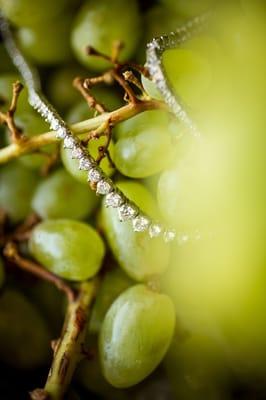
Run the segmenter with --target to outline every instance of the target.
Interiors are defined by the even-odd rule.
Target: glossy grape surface
[[[115,41],[119,40],[124,43],[124,47],[121,52],[120,60],[123,61],[132,57],[137,47],[140,35],[140,16],[138,11],[137,2],[134,0],[125,3],[123,0],[113,0],[111,6],[109,0],[102,0],[98,2],[90,1],[83,5],[78,14],[75,20],[71,36],[72,47],[78,60],[84,65],[94,70],[101,71],[110,66],[110,63],[94,56],[88,56],[86,53],[86,47],[89,45],[110,56],[112,45]],[[119,23],[117,23],[115,16],[119,15]]]
[[[47,0],[44,2],[41,0],[0,0],[0,6],[3,12],[8,19],[13,23],[18,26],[36,26],[41,22],[48,21],[52,18],[60,13],[70,1],[68,0]]]
[[[92,310],[91,318],[89,324],[89,331],[97,333],[100,329],[102,322],[107,311],[113,302],[118,296],[122,292],[132,285],[133,281],[120,269],[116,268],[108,272],[107,272],[103,279]]]
[[[148,280],[154,275],[163,273],[168,266],[169,254],[170,250],[168,245],[159,239],[150,240],[149,236],[145,233],[134,232],[132,228],[132,224],[128,221],[121,223],[118,217],[117,210],[103,206],[102,211],[102,218],[103,228],[109,245],[113,253],[120,265],[129,276],[134,279],[140,281]],[[158,212],[153,199],[151,195],[145,187],[137,182],[129,181],[120,181],[117,186],[128,198],[136,203],[140,208],[148,213],[152,216],[158,216]]]
[[[69,61],[71,54],[69,39],[71,21],[71,17],[65,14],[64,18],[60,18],[43,23],[33,27],[23,27],[18,30],[17,35],[19,44],[24,53],[34,62],[41,65],[52,65]]]
[[[31,200],[38,181],[38,178],[36,174],[27,168],[22,166],[19,162],[13,162],[1,168],[0,173],[0,206],[8,215],[12,223],[16,223],[23,220],[31,211]]]
[[[141,381],[155,369],[161,361],[165,354],[169,346],[174,331],[175,323],[175,313],[173,305],[169,297],[152,291],[144,285],[136,285],[123,292],[115,301],[106,314],[101,331],[99,344],[101,361],[105,378],[114,386],[122,388],[134,385]]]
[[[49,343],[51,339],[48,328],[38,311],[27,299],[24,295],[12,289],[8,289],[0,295],[0,354],[1,360],[7,364],[17,368],[35,368],[47,362],[49,351]]]
[[[77,281],[88,279],[95,275],[100,269],[105,250],[103,241],[97,232],[91,227],[84,223],[67,219],[60,219],[56,220],[46,220],[35,227],[32,233],[29,244],[30,250],[33,256],[46,268],[61,277],[72,280]]]
[[[83,185],[76,180],[63,169],[59,169],[39,184],[33,197],[32,202],[32,209],[43,219],[51,218],[52,219],[61,218],[82,219],[88,216],[96,206],[97,200],[95,193],[90,190],[90,188]]]

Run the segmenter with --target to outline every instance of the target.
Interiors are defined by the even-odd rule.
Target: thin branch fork
[[[30,260],[23,257],[19,254],[18,249],[15,243],[10,241],[6,244],[4,248],[3,253],[7,260],[11,261],[13,263],[18,267],[27,272],[39,278],[47,281],[53,284],[60,290],[65,293],[69,303],[73,302],[75,298],[75,293],[73,289],[63,280],[54,274],[40,266],[40,265]]]

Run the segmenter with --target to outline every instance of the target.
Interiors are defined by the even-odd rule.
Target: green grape
[[[15,121],[18,127],[22,129],[22,131],[26,136],[30,138],[42,133],[49,131],[49,126],[37,113],[32,110],[27,111],[19,113],[15,117]],[[20,162],[27,167],[34,169],[42,167],[47,161],[47,156],[40,154],[31,154],[29,155],[25,155],[19,158],[19,162]],[[41,150],[48,155],[55,151],[55,146],[53,145],[42,146]]]
[[[32,209],[43,219],[51,218],[50,219],[64,218],[77,219],[82,219],[88,216],[96,206],[97,202],[97,198],[94,192],[91,191],[90,188],[83,185],[76,180],[63,169],[59,169],[39,184],[34,194],[32,201]]]
[[[208,10],[215,2],[215,0],[161,0],[162,3],[167,6],[171,10],[183,16],[188,17],[192,17],[202,13]]]
[[[138,233],[133,231],[131,221],[121,223],[118,217],[117,210],[112,208],[107,208],[103,205],[102,214],[102,219],[103,229],[110,247],[113,253],[123,270],[132,278],[138,281],[143,281],[148,280],[154,275],[163,273],[168,266],[169,254],[169,246],[161,240],[155,238],[151,240],[146,233]],[[122,181],[117,184],[118,188],[131,200],[135,202],[142,210],[153,217],[158,216],[158,212],[153,199],[151,195],[144,186],[136,182],[130,181]]]
[[[24,167],[19,162],[13,162],[1,168],[0,173],[0,208],[6,212],[12,223],[16,223],[23,220],[31,211],[31,200],[38,181],[37,175],[32,171]]]
[[[169,134],[164,130],[168,127],[156,126],[152,123],[149,127],[147,126],[143,129],[142,133],[126,138],[122,138],[115,144],[114,153],[114,162],[117,168],[123,175],[134,178],[144,178],[155,174],[170,166],[173,161],[174,152],[173,149],[173,143]]]
[[[44,3],[42,0],[0,0],[0,7],[8,19],[13,23],[18,26],[35,26],[42,22],[48,21],[55,16],[60,14],[63,10],[65,6],[69,3],[69,0],[57,0],[55,1],[49,0]]]
[[[1,106],[1,111],[6,111],[9,109],[12,98],[12,85],[17,81],[21,81],[21,79],[18,74],[12,73],[6,73],[0,75],[0,99],[4,100],[5,102],[4,106]],[[17,108],[17,114],[21,111],[30,110],[31,108],[28,102],[28,97],[27,90],[24,88],[20,94],[18,99]]]
[[[47,91],[48,89],[48,94],[54,106],[62,110],[65,110],[72,106],[80,100],[80,94],[73,86],[73,81],[75,77],[80,76],[87,76],[88,74],[84,69],[79,66],[74,64],[61,67],[55,70],[49,77]]]
[[[68,39],[70,30],[71,21],[71,17],[65,14],[64,18],[60,18],[39,24],[33,27],[23,27],[18,30],[17,34],[18,42],[22,50],[28,58],[29,57],[33,62],[42,65],[52,65],[68,61],[71,57],[71,51],[69,41]]]
[[[69,173],[76,179],[80,182],[84,184],[88,184],[87,172],[83,170],[79,170],[79,160],[73,159],[71,156],[71,150],[67,149],[64,149],[63,144],[61,147],[61,158],[64,166]],[[106,142],[106,137],[103,136],[98,139],[92,140],[89,141],[88,148],[89,153],[96,159],[98,155],[98,147],[103,146]],[[104,172],[109,176],[110,176],[114,173],[114,169],[109,160],[106,157],[101,161],[100,165]],[[113,154],[114,148],[113,142],[111,140],[109,147],[108,147],[111,158],[113,158]]]
[[[2,258],[0,256],[0,287],[2,287],[4,280],[4,274],[5,276],[4,271],[4,267]]]
[[[111,7],[109,0],[99,0],[97,3],[90,0],[80,9],[74,23],[71,38],[72,47],[78,60],[84,65],[94,70],[101,71],[110,66],[110,63],[97,57],[86,54],[86,48],[89,44],[99,51],[111,56],[111,51],[114,41],[121,40],[124,44],[121,54],[120,60],[125,61],[133,56],[138,44],[141,30],[140,23],[140,16],[138,11],[137,2],[134,0],[125,3],[123,0],[112,0]],[[119,23],[117,23],[116,16],[119,16]]]
[[[166,295],[154,292],[144,285],[139,284],[128,289],[117,298],[108,311],[105,317],[100,334],[99,346],[100,352],[100,357],[104,375],[108,382],[114,386],[120,388],[124,388],[129,387],[138,383],[146,377],[156,368],[163,358],[170,344],[174,332],[175,322],[175,311],[171,299]]]
[[[247,14],[248,15],[253,15],[257,17],[265,16],[266,10],[266,5],[264,0],[241,0],[241,1],[243,8]]]
[[[163,55],[163,63],[168,79],[174,90],[186,104],[192,107],[197,107],[201,105],[202,100],[210,87],[212,79],[212,71],[210,63],[207,58],[204,57],[195,51],[183,48],[183,49],[166,50]]]
[[[98,233],[91,227],[84,223],[68,219],[59,219],[57,220],[46,220],[35,227],[30,238],[29,247],[31,254],[46,268],[57,275],[69,280],[80,281],[85,280],[94,276],[99,271],[105,252],[104,244]]]
[[[93,307],[91,316],[89,324],[89,331],[96,333],[100,330],[101,325],[105,315],[108,309],[112,303],[118,296],[121,293],[129,287],[133,282],[121,269],[117,268],[106,273],[104,277],[99,290]]]
[[[1,294],[0,299],[0,357],[2,361],[16,368],[35,368],[47,362],[50,350],[50,333],[44,321],[41,317],[37,309],[20,293],[12,289],[8,289]]]

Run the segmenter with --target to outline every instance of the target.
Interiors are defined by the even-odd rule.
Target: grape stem
[[[13,264],[27,272],[28,272],[35,276],[39,278],[47,281],[54,284],[58,289],[65,293],[69,303],[73,302],[75,298],[75,293],[73,289],[63,280],[33,261],[25,258],[20,255],[17,246],[14,242],[10,241],[6,243],[6,244],[3,250],[3,253],[6,259],[12,262]]]
[[[93,301],[95,297],[98,285],[98,280],[95,278],[90,281],[82,282],[77,296],[74,301],[71,301],[68,305],[63,331],[61,337],[56,344],[54,348],[54,357],[44,389],[36,389],[32,392],[30,394],[32,400],[59,400],[63,399],[71,380],[77,365],[83,356],[82,351],[84,347],[85,335],[86,335],[88,315]]]
[[[104,123],[109,121],[110,124],[115,125],[120,122],[128,119],[138,114],[147,110],[158,109],[167,109],[165,103],[154,99],[150,99],[131,103],[131,102],[115,111],[103,113],[95,117],[80,122],[70,126],[73,133],[82,136],[92,130],[97,128]],[[55,131],[51,131],[30,138],[26,138],[22,141],[15,142],[7,146],[0,150],[0,165],[20,156],[34,151],[46,145],[58,142]]]

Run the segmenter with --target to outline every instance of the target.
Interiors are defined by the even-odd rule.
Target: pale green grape
[[[212,70],[208,59],[202,56],[198,53],[189,49],[174,49],[165,51],[163,55],[163,64],[168,78],[174,90],[186,104],[192,107],[197,107],[201,105],[202,100],[210,87],[212,79]]]
[[[28,138],[32,137],[48,131],[50,130],[49,126],[37,113],[32,110],[20,113],[15,117],[15,121],[17,125]],[[45,155],[37,154],[29,154],[31,155],[26,155],[19,158],[19,162],[30,168],[36,169],[41,167],[47,162],[47,158]],[[55,151],[55,146],[52,145],[42,146],[41,151],[49,154]]]
[[[9,289],[1,293],[0,300],[0,357],[3,362],[17,368],[35,368],[47,362],[50,350],[50,341],[51,339],[49,330],[36,308],[20,293],[11,289]]]
[[[18,26],[36,26],[41,22],[48,21],[55,16],[59,14],[70,1],[68,0],[48,0],[44,2],[41,0],[0,0],[0,6],[3,12],[9,20],[13,23]]]
[[[85,280],[92,277],[99,271],[105,251],[104,244],[98,233],[91,227],[84,223],[67,219],[59,219],[57,220],[46,220],[35,227],[32,233],[29,244],[30,252],[43,266],[57,275],[69,280],[80,281]]]
[[[99,0],[97,3],[90,0],[81,8],[76,18],[72,32],[71,39],[72,47],[78,60],[84,65],[95,70],[101,71],[110,66],[110,63],[93,56],[86,55],[86,48],[89,44],[99,51],[111,56],[112,42],[119,40],[124,43],[124,47],[121,52],[121,61],[125,61],[133,56],[138,44],[141,30],[140,21],[140,16],[138,11],[137,2],[134,0],[125,3],[123,0],[112,0],[112,4],[107,0]],[[119,24],[116,18],[119,17]]]
[[[108,311],[105,317],[100,334],[100,340],[99,345],[101,362],[104,375],[109,383],[116,387],[123,388],[132,386],[143,380],[147,376],[156,368],[163,358],[170,344],[173,335],[175,324],[175,312],[174,307],[170,298],[163,294],[157,293],[149,289],[144,285],[135,285],[124,292],[117,298]]]
[[[132,230],[132,224],[128,221],[121,223],[118,217],[117,210],[103,206],[102,213],[102,221],[104,232],[110,247],[120,265],[129,276],[134,279],[140,281],[148,280],[154,275],[163,273],[168,266],[169,254],[169,246],[159,239],[150,240],[149,236],[145,233],[137,233]],[[144,186],[136,182],[130,181],[123,181],[118,183],[119,188],[129,199],[133,201],[145,212],[154,217],[159,215],[153,199],[151,195]]]
[[[33,27],[23,27],[18,30],[17,34],[18,42],[22,50],[33,62],[43,65],[52,65],[68,61],[71,57],[71,53],[69,41],[69,36],[71,21],[71,17],[65,14],[64,18],[60,18],[39,24]]]
[[[64,149],[63,144],[61,147],[61,158],[64,166],[69,173],[76,179],[80,182],[88,185],[88,179],[87,172],[83,170],[79,170],[79,160],[73,159],[71,156],[71,150],[67,149]],[[104,145],[106,142],[106,138],[103,136],[98,139],[90,140],[88,146],[89,153],[96,159],[98,155],[98,147]],[[114,170],[113,166],[112,166],[107,158],[105,158],[101,161],[100,165],[104,172],[109,176],[113,175]],[[113,142],[111,141],[108,149],[110,154],[111,158],[113,158],[113,154],[114,148]]]
[[[47,88],[49,96],[54,106],[59,109],[63,110],[67,109],[72,106],[80,100],[81,96],[79,92],[73,87],[73,81],[75,77],[80,76],[85,77],[89,74],[82,68],[77,65],[73,64],[64,66],[57,69],[49,76],[48,86]]]
[[[161,0],[162,3],[167,6],[171,10],[186,17],[192,17],[202,13],[212,7],[215,2],[215,0]]]
[[[12,222],[16,223],[24,219],[31,211],[31,200],[38,181],[37,175],[32,171],[17,162],[13,162],[1,168],[0,173],[0,208],[5,211]]]
[[[1,107],[1,111],[7,111],[10,106],[10,103],[12,99],[12,85],[17,81],[21,81],[21,80],[20,76],[14,73],[6,73],[0,75],[0,98],[4,100],[5,104]],[[17,112],[23,111],[26,110],[30,110],[30,106],[28,103],[28,97],[27,90],[24,88],[20,94],[17,105]]]
[[[32,201],[32,209],[43,219],[51,218],[52,219],[60,218],[83,219],[89,215],[97,205],[97,199],[95,193],[90,190],[90,188],[83,185],[76,180],[63,169],[59,169],[40,183],[35,192]]]
[[[0,256],[0,287],[2,287],[4,280],[4,267],[2,258]]]
[[[106,313],[108,309],[112,303],[118,296],[121,293],[129,287],[133,282],[121,269],[115,268],[114,270],[108,271],[104,277],[99,290],[93,307],[91,316],[89,324],[89,331],[97,333],[100,329],[103,320]]]
[[[135,178],[143,178],[153,175],[170,166],[173,161],[174,155],[173,140],[171,136],[173,128],[169,115],[163,111],[154,110],[145,112],[133,118],[129,121],[121,123],[117,130],[118,141],[115,145],[114,152],[114,161],[117,168],[123,175]]]

